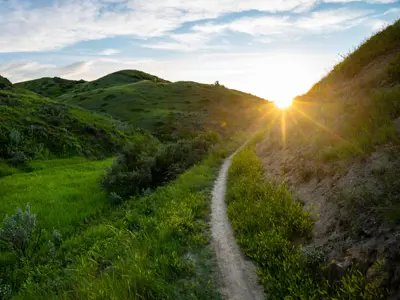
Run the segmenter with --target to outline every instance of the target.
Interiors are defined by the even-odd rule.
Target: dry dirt
[[[212,193],[212,217],[211,221],[213,246],[215,251],[219,270],[219,276],[218,280],[220,285],[220,292],[223,298],[229,300],[259,300],[264,299],[264,293],[262,287],[258,284],[257,279],[256,267],[248,260],[244,256],[236,242],[230,222],[227,215],[227,207],[225,201],[226,188],[228,172],[232,159],[236,153],[227,158],[221,168]]]

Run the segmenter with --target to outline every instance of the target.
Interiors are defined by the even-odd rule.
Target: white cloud
[[[115,55],[120,53],[121,51],[117,49],[115,49],[109,48],[111,49],[106,49],[98,53],[98,55],[109,56]]]
[[[385,11],[383,15],[393,14],[400,15],[400,8],[392,8],[390,9],[386,11]]]
[[[371,26],[374,32],[376,32],[385,29],[388,25],[389,27],[390,23],[384,20],[372,20],[370,23]]]
[[[316,0],[194,0],[60,0],[37,7],[33,6],[33,1],[14,0],[0,6],[0,52],[19,52],[56,50],[81,41],[93,40],[116,36],[131,36],[142,38],[165,36],[171,31],[178,28],[186,22],[218,17],[228,13],[255,10],[267,12],[305,12],[321,1]],[[395,0],[370,0],[366,2],[383,3],[391,2]],[[338,0],[325,0],[325,2],[338,2]],[[342,0],[339,2],[348,2],[357,0]],[[259,26],[249,30],[261,30]],[[247,27],[251,25],[244,23]]]
[[[269,43],[272,41],[271,36],[279,37],[280,39],[284,39],[288,36],[299,38],[304,34],[317,33],[324,33],[346,29],[356,25],[363,21],[367,15],[372,12],[368,10],[353,10],[342,8],[341,9],[317,11],[312,13],[308,16],[272,16],[250,17],[243,17],[230,22],[222,23],[211,22],[200,25],[193,26],[191,32],[183,34],[172,34],[169,36],[172,41],[159,43],[145,43],[143,47],[167,50],[188,51],[194,51],[204,49],[219,49],[223,48],[223,44],[216,45],[212,43],[217,37],[226,32],[235,32],[244,33],[253,36],[261,43]]]
[[[224,45],[210,45],[211,41],[215,38],[215,35],[202,32],[189,32],[191,33],[176,34],[172,34],[168,37],[171,39],[171,42],[163,42],[142,44],[141,46],[147,48],[159,49],[168,50],[188,51],[193,51],[205,49],[220,49],[224,48]]]
[[[56,76],[70,78],[72,77],[77,78],[82,74],[89,71],[91,66],[95,61],[89,61],[77,62],[66,66],[58,67],[54,65],[50,64],[43,64],[33,61],[13,61],[6,63],[0,63],[0,74],[6,77],[13,82],[18,82],[37,78],[46,77],[54,77]]]
[[[219,24],[211,22],[206,24],[193,26],[193,30],[198,32],[207,33],[220,33],[225,31],[240,32],[255,36],[282,35],[293,33],[300,34],[318,32],[327,32],[346,29],[355,25],[364,20],[364,17],[371,13],[371,11],[365,10],[352,10],[341,8],[341,9],[318,11],[312,13],[308,16],[266,16],[254,18],[245,17],[226,23]]]

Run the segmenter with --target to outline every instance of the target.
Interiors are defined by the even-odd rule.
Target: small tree
[[[220,85],[219,81],[215,81],[215,86],[220,86]]]
[[[19,207],[15,214],[10,217],[6,215],[3,222],[3,228],[0,228],[0,242],[16,254],[20,259],[23,258],[28,259],[30,262],[41,244],[41,230],[36,229],[36,215],[32,214],[30,209],[30,205],[28,203],[24,212]]]

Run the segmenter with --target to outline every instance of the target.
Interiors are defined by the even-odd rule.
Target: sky
[[[218,81],[225,86],[254,94],[269,100],[284,100],[304,93],[346,55],[371,35],[392,23],[400,17],[400,2],[394,0],[145,0],[0,0],[0,74],[15,82],[38,78],[59,76],[64,78],[92,80],[122,69],[138,69],[172,81],[196,81],[206,83]]]

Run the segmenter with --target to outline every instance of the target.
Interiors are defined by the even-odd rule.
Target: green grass
[[[47,77],[23,82],[15,83],[14,86],[32,91],[46,97],[55,98],[69,92],[82,92],[107,87],[127,84],[147,80],[155,82],[169,82],[153,75],[152,75],[136,70],[122,70],[105,76],[93,81],[89,82],[82,80],[77,81],[64,79],[58,77],[50,78]]]
[[[220,86],[201,84],[193,82],[177,82],[173,83],[143,72],[135,70],[122,70],[90,82],[73,81],[56,78],[44,78],[15,84],[15,87],[27,89],[48,97],[127,122],[133,126],[148,130],[164,140],[189,137],[209,130],[214,130],[226,136],[230,136],[238,130],[251,126],[254,122],[262,116],[262,109],[268,103],[262,99],[255,96]]]
[[[0,158],[9,159],[21,152],[30,159],[78,156],[83,155],[88,157],[101,158],[112,156],[120,150],[135,133],[129,126],[123,126],[119,123],[109,118],[53,101],[26,90],[13,87],[6,90],[0,90],[0,120]],[[16,134],[18,135],[18,139],[13,138]]]
[[[47,77],[23,82],[14,84],[14,86],[32,91],[40,95],[47,97],[54,98],[59,96],[71,90],[73,90],[85,83],[86,82],[82,80],[78,81],[63,79],[58,77],[50,78]]]
[[[59,298],[94,299],[219,299],[213,278],[215,269],[209,244],[209,235],[208,222],[210,211],[211,189],[221,161],[228,154],[226,147],[211,155],[202,163],[177,178],[173,183],[155,190],[151,195],[133,198],[120,207],[114,207],[109,214],[85,229],[65,240],[57,257],[57,261],[33,267],[28,267],[25,271],[28,284],[24,284],[16,299],[30,299],[34,298],[47,299]]]
[[[104,87],[99,84],[97,89],[90,89],[86,91],[77,91],[65,94],[59,98],[60,101],[80,106],[87,109],[103,113],[130,123],[135,126],[147,129],[163,137],[169,137],[173,131],[184,136],[209,130],[216,130],[222,133],[231,133],[238,129],[242,129],[251,125],[254,120],[260,118],[261,114],[259,109],[266,105],[265,101],[254,96],[222,87],[191,82],[180,82],[172,83],[146,80],[130,84],[108,86]]]
[[[392,25],[372,36],[351,53],[328,74],[317,83],[304,95],[297,97],[294,103],[292,113],[297,120],[292,125],[294,134],[288,137],[288,141],[295,147],[302,145],[310,146],[311,151],[307,155],[311,157],[320,158],[324,161],[334,161],[351,158],[357,156],[369,155],[377,146],[391,142],[396,143],[400,142],[392,121],[400,116],[399,103],[399,57],[397,53],[400,46],[400,19]]]
[[[312,90],[318,89],[321,84],[328,83],[332,80],[340,79],[340,77],[350,78],[358,74],[362,69],[364,67],[375,60],[387,54],[396,53],[396,52],[400,46],[400,20],[397,20],[395,23],[380,31],[364,41],[361,45],[345,57],[343,61],[335,66],[332,72],[326,77],[312,88]]]
[[[36,161],[31,164],[33,171],[28,173],[18,173],[0,179],[0,190],[2,191],[0,195],[0,216],[7,214],[12,215],[15,211],[17,207],[24,208],[26,203],[30,203],[33,212],[37,213],[41,227],[49,229],[55,228],[64,233],[68,233],[72,232],[74,228],[104,210],[108,205],[106,194],[100,189],[100,180],[104,173],[104,169],[112,164],[112,159],[101,161],[89,161],[83,158],[73,158],[71,159],[63,159],[44,161]]]
[[[303,211],[301,205],[295,201],[284,184],[278,185],[273,183],[265,182],[263,167],[254,150],[254,144],[252,144],[234,156],[229,174],[227,202],[228,206],[228,215],[231,221],[237,241],[247,256],[257,263],[259,268],[258,275],[269,299],[382,299],[383,292],[372,284],[367,282],[364,276],[358,270],[353,270],[343,277],[340,283],[329,282],[325,277],[324,266],[325,260],[316,249],[304,249],[295,242],[310,236],[313,225],[309,214]]]

